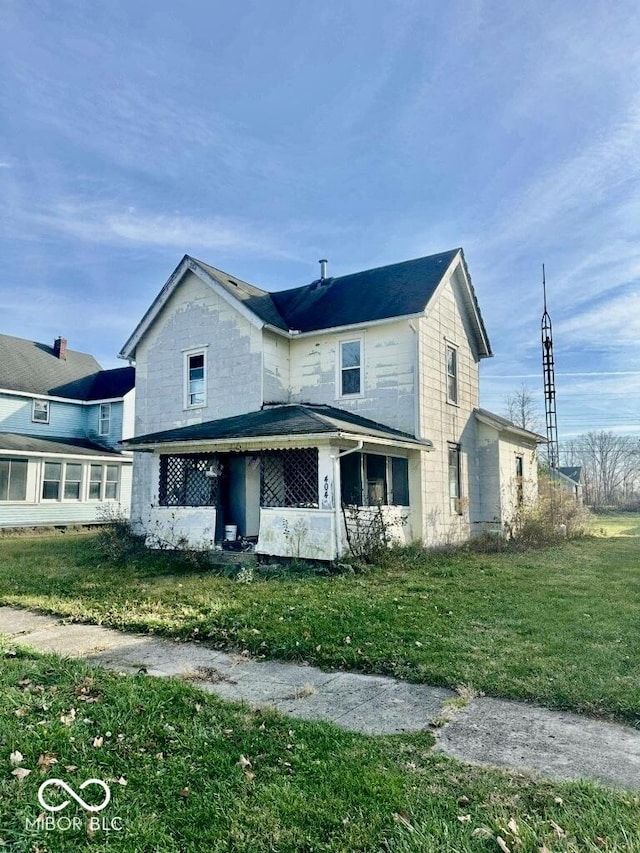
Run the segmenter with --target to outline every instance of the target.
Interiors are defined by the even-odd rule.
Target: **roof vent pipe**
[[[320,280],[323,281],[326,279],[327,265],[328,262],[327,259],[321,259],[319,261],[321,269],[320,274]]]

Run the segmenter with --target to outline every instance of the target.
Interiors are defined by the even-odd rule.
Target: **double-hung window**
[[[26,501],[27,473],[28,464],[27,460],[8,458],[0,458],[0,502],[5,501]]]
[[[110,431],[111,407],[111,403],[101,403],[99,411],[99,436],[105,436],[109,435]]]
[[[42,500],[59,500],[61,495],[62,473],[62,463],[56,462],[45,462],[44,467],[44,473],[42,495]]]
[[[206,405],[206,352],[203,350],[201,351],[185,353],[185,408],[192,408],[201,407]]]
[[[344,397],[361,394],[363,389],[362,374],[362,342],[359,338],[354,340],[344,341],[340,343],[339,393],[339,396]]]
[[[31,418],[32,422],[48,424],[50,420],[50,406],[48,400],[33,399],[32,406],[32,416]]]
[[[110,465],[90,464],[88,496],[89,500],[118,500],[120,472],[120,466],[116,465]]]
[[[458,404],[458,353],[457,348],[447,343],[446,350],[446,364],[447,386],[447,402],[455,404]]]
[[[522,455],[516,455],[515,459],[516,491],[516,502],[518,507],[522,506],[524,502],[524,459]]]
[[[461,473],[460,446],[457,444],[449,444],[448,449],[448,468],[449,500],[451,513],[462,514],[461,501],[462,496],[461,489]]]
[[[64,499],[71,500],[80,500],[81,495],[82,475],[82,464],[78,463],[65,463],[64,489],[63,491]]]

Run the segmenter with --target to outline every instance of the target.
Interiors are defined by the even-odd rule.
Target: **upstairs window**
[[[45,400],[34,399],[32,403],[32,422],[48,424],[50,420],[50,406],[49,401]]]
[[[455,404],[458,404],[458,350],[453,346],[447,344],[446,351],[446,363],[447,385],[447,402]]]
[[[351,340],[340,343],[340,373],[339,377],[340,395],[342,397],[361,394],[363,385],[362,380],[362,340]]]
[[[0,458],[0,501],[26,501],[27,476],[27,470],[28,464],[27,460],[8,458]]]
[[[99,435],[104,436],[109,435],[110,431],[111,405],[110,403],[100,404],[99,419]]]
[[[206,405],[206,372],[205,351],[186,353],[185,358],[185,408],[192,408],[201,407]]]

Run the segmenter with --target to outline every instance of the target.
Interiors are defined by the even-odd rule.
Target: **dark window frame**
[[[340,461],[341,471],[341,501],[344,506],[410,506],[409,476],[408,465],[409,461],[407,457],[382,454],[356,452],[343,456]],[[382,484],[382,501],[375,498],[374,490],[379,489]],[[398,500],[398,492],[404,500]],[[381,477],[384,473],[384,484]],[[348,488],[350,493],[346,494]]]

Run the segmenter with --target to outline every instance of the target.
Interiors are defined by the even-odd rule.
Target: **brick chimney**
[[[66,360],[67,339],[61,336],[60,336],[54,340],[53,350],[55,357],[62,360]]]

